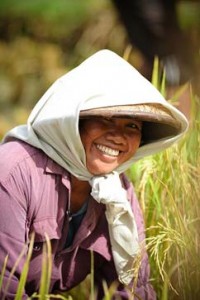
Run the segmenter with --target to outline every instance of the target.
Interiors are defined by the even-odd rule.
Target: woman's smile
[[[118,150],[113,149],[109,147],[99,144],[96,144],[97,149],[101,151],[103,154],[113,157],[117,157],[119,155],[120,151]]]

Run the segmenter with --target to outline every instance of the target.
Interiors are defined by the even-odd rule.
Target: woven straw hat
[[[172,136],[176,136],[181,130],[181,124],[179,120],[173,116],[167,108],[160,104],[153,104],[147,103],[149,104],[128,105],[116,106],[104,107],[92,109],[84,110],[80,112],[80,119],[95,117],[100,117],[113,118],[111,117],[120,118],[134,118],[132,119],[143,121],[142,134],[142,145],[146,144]]]

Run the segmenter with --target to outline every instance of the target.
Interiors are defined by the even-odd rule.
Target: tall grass
[[[191,96],[192,110],[189,130],[183,139],[177,144],[161,153],[146,158],[138,162],[129,170],[128,174],[133,182],[144,213],[146,225],[147,242],[147,246],[150,256],[150,260],[152,276],[152,281],[158,295],[158,299],[167,300],[177,299],[188,300],[199,299],[200,289],[200,261],[199,257],[200,249],[200,232],[199,228],[200,222],[200,134],[200,99],[196,96]]]

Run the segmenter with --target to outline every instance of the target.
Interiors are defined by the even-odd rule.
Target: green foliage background
[[[123,56],[129,46],[129,42],[125,31],[110,0],[58,0],[54,1],[44,0],[1,0],[0,6],[0,138],[8,130],[14,126],[25,122],[32,108],[49,86],[59,77],[74,67],[90,55],[99,49],[108,48]],[[147,241],[152,273],[152,282],[158,294],[158,299],[182,299],[189,300],[197,299],[200,291],[200,267],[199,263],[200,241],[199,229],[200,215],[200,190],[199,186],[200,172],[199,166],[200,162],[200,141],[199,128],[200,124],[199,107],[199,74],[195,74],[197,84],[191,94],[192,111],[190,123],[190,130],[183,141],[171,149],[137,163],[128,173],[135,185],[144,214],[147,228]],[[196,63],[199,64],[200,57],[200,9],[198,1],[180,1],[178,9],[181,26],[192,38]],[[90,284],[87,280],[70,294],[73,299],[87,299]],[[140,52],[133,45],[129,60],[138,70],[144,61]],[[43,287],[43,293],[47,287]]]

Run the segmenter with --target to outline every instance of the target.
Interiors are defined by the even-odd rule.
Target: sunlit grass
[[[200,100],[197,96],[192,98],[192,116],[189,130],[183,139],[177,144],[161,153],[144,159],[135,164],[128,173],[134,184],[144,212],[147,230],[147,245],[150,256],[151,267],[153,282],[158,294],[158,299],[196,299],[200,291],[200,262],[199,258],[200,248],[200,234],[199,230],[200,220],[200,187],[199,183],[200,177],[200,118],[199,114],[200,104]]]

